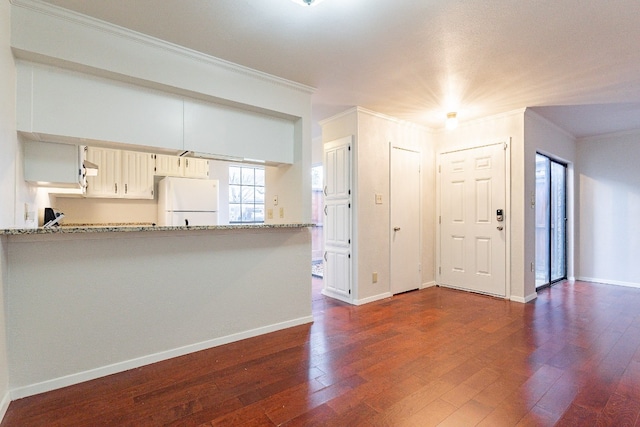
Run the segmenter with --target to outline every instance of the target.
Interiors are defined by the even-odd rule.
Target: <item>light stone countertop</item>
[[[76,224],[64,225],[48,228],[18,228],[0,229],[0,235],[38,235],[61,234],[102,233],[127,232],[179,231],[216,230],[236,230],[259,229],[274,229],[314,227],[316,224],[306,223],[264,224],[238,224],[207,226],[157,226],[150,224]]]

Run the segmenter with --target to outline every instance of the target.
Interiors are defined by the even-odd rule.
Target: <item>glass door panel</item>
[[[536,154],[536,163],[536,246],[535,250],[536,256],[536,289],[566,278],[566,166],[543,155]]]
[[[553,282],[566,278],[566,167],[559,163],[551,161],[551,195],[552,199],[551,208],[551,233],[550,237],[551,243],[551,282]]]
[[[536,245],[535,250],[536,257],[535,266],[536,288],[544,285],[550,283],[549,267],[550,253],[550,202],[549,197],[550,177],[550,163],[547,157],[537,154],[536,157],[536,198],[535,241]]]

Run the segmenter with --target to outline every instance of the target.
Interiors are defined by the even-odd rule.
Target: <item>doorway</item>
[[[420,242],[420,208],[421,204],[420,179],[420,153],[418,152],[397,147],[391,146],[390,161],[390,255],[390,288],[392,295],[420,288],[421,282],[421,270],[420,261],[421,257]]]
[[[536,234],[536,258],[535,263],[536,269],[536,290],[567,278],[566,236],[567,222],[566,194],[567,166],[539,153],[536,156],[536,210],[535,214]]]

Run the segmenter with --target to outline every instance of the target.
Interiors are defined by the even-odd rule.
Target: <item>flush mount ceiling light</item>
[[[295,3],[304,6],[315,6],[325,0],[291,0]]]
[[[456,128],[458,124],[457,113],[455,112],[448,112],[446,116],[446,128],[450,130],[454,129]]]

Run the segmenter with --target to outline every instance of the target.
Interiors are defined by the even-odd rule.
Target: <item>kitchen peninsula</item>
[[[5,289],[9,354],[14,398],[30,395],[283,328],[311,322],[310,267],[309,251],[310,239],[309,224],[232,225],[192,227],[60,227],[53,229],[8,229],[0,231],[0,238],[6,250],[7,281]]]

